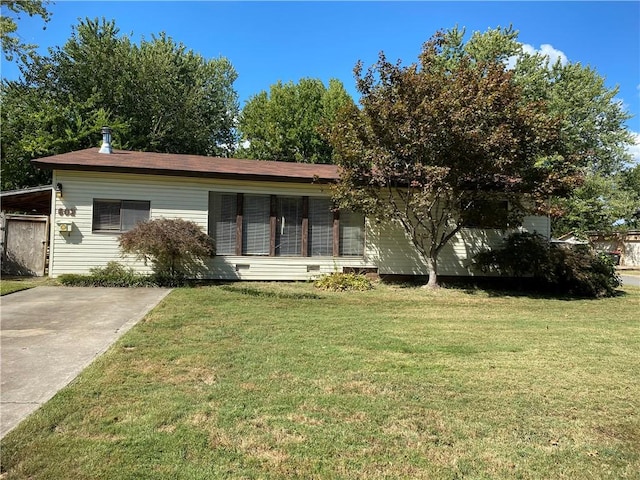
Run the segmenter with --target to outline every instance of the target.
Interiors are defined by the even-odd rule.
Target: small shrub
[[[365,291],[373,288],[373,284],[368,278],[363,275],[352,273],[343,273],[335,272],[330,274],[322,276],[313,282],[315,287],[323,290],[334,291]]]
[[[92,282],[89,275],[75,274],[68,273],[59,275],[57,279],[59,283],[65,286],[92,286],[91,283]]]
[[[134,254],[139,260],[151,261],[156,281],[162,285],[175,286],[184,284],[187,279],[198,278],[205,268],[205,261],[213,256],[215,252],[213,239],[206,234],[195,222],[181,219],[174,219],[160,218],[139,223],[131,230],[121,235],[119,240],[121,251],[126,254]]]
[[[616,288],[621,285],[621,279],[617,273],[613,259],[605,254],[593,252],[588,246],[578,245],[571,249],[555,247],[552,250],[555,263],[554,278],[556,285],[561,286],[569,293],[579,296],[590,297],[606,297],[614,295]]]
[[[527,233],[515,233],[508,237],[503,248],[482,252],[475,256],[473,266],[476,270],[486,273],[495,273],[508,277],[529,277],[538,288],[556,293],[595,298],[615,295],[615,289],[621,284],[621,278],[617,275],[613,261],[604,255],[596,254],[589,246],[579,245],[568,248],[551,244],[542,235]]]
[[[73,274],[62,274],[58,279],[61,284],[67,286],[82,286],[105,287],[143,287],[158,286],[154,278],[146,275],[138,274],[131,268],[126,267],[117,262],[110,262],[104,267],[97,267],[90,270],[91,273],[87,275]]]

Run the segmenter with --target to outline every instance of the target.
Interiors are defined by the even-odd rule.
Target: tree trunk
[[[429,276],[428,282],[425,286],[425,288],[432,289],[440,288],[437,282],[437,255],[430,255],[427,259],[428,272]]]

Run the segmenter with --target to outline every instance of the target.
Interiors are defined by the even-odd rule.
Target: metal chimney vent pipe
[[[108,154],[112,154],[111,139],[111,129],[107,126],[103,126],[101,132],[103,136],[103,142],[101,147],[98,153]]]

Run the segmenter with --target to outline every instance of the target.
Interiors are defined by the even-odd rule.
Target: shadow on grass
[[[266,297],[283,299],[312,300],[322,299],[325,298],[321,295],[313,293],[301,292],[292,292],[280,291],[269,289],[264,289],[241,285],[226,284],[219,286],[222,290],[254,297]]]
[[[610,297],[593,297],[560,293],[542,285],[530,279],[522,278],[480,277],[439,277],[440,288],[460,291],[469,295],[487,295],[492,298],[505,297],[517,297],[546,300],[578,301],[587,300],[600,300],[606,298],[624,297],[629,294],[623,290],[617,289]],[[397,288],[422,288],[426,283],[429,277],[416,277],[411,279],[403,278],[386,278],[382,281]]]

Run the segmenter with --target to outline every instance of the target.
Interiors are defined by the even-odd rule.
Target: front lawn
[[[174,290],[159,306],[71,384],[1,441],[3,479],[23,478],[46,479],[157,479],[274,478],[445,479],[461,478],[512,479],[638,478],[640,467],[640,289],[626,288],[626,295],[602,300],[569,300],[493,295],[484,291],[444,290],[430,292],[419,288],[379,285],[373,291],[353,293],[321,293],[308,284],[238,284]]]
[[[15,292],[32,288],[39,286],[55,284],[55,280],[47,277],[3,277],[0,281],[0,296],[6,295]]]

